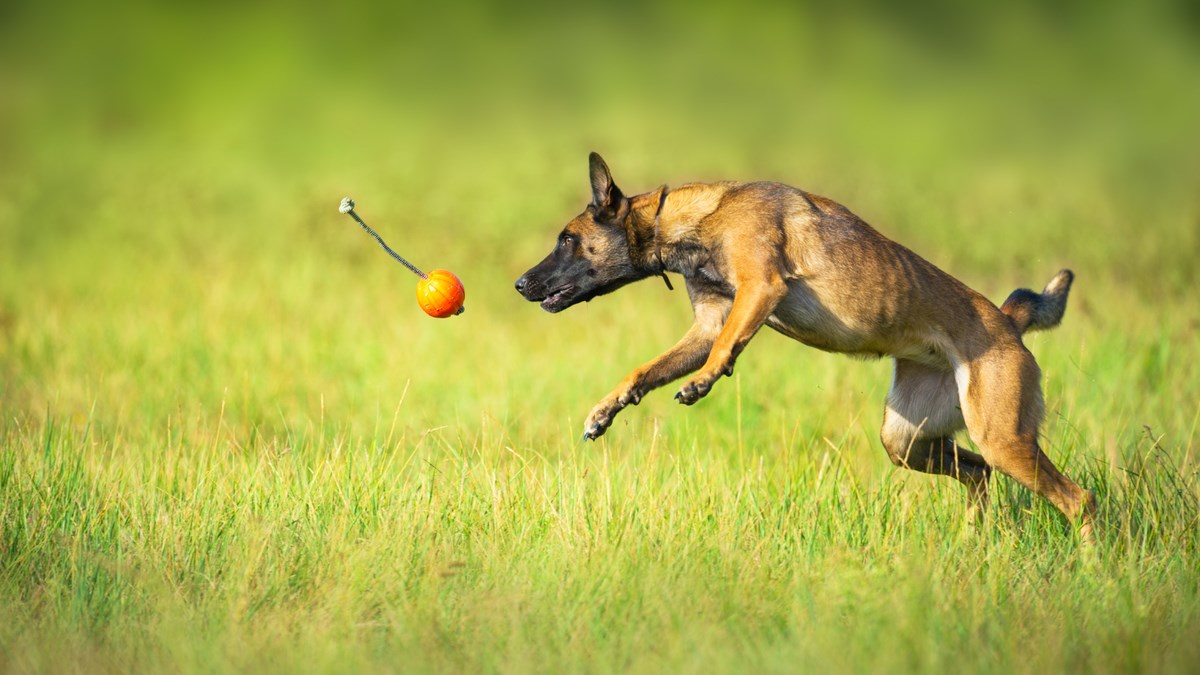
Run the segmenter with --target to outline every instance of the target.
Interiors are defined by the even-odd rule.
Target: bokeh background
[[[1089,315],[1102,326],[1159,330],[1166,315],[1195,315],[1200,145],[1200,12],[1187,2],[1008,3],[1001,9],[954,3],[840,3],[837,9],[778,4],[614,3],[569,9],[557,3],[435,4],[147,3],[5,3],[0,15],[0,306],[6,418],[82,412],[113,421],[172,402],[210,409],[229,393],[251,402],[228,411],[247,426],[311,413],[321,396],[356,408],[395,398],[405,382],[448,392],[446,414],[474,419],[482,409],[509,410],[514,397],[541,404],[545,392],[508,390],[506,374],[536,366],[545,377],[580,378],[571,413],[580,416],[625,370],[672,341],[688,322],[686,304],[651,284],[552,319],[521,303],[509,282],[545,253],[559,227],[586,201],[586,152],[599,150],[629,193],[693,179],[779,179],[840,200],[873,224],[999,301],[1015,286],[1037,286],[1062,265],[1076,268],[1080,281],[1068,326]],[[410,301],[412,280],[332,208],[344,194],[357,198],[363,217],[420,266],[452,268],[468,284],[470,313],[452,322],[427,321]],[[644,327],[631,317],[636,307],[650,307],[670,325]],[[784,357],[801,368],[825,363],[795,352]],[[1175,338],[1195,340],[1194,325],[1184,321]]]
[[[0,566],[0,639],[12,664],[70,667],[104,653],[114,671],[191,661],[197,670],[365,663],[401,652],[433,669],[505,669],[487,659],[525,655],[508,666],[584,671],[591,657],[616,670],[656,645],[668,653],[646,671],[754,662],[787,671],[772,636],[789,636],[810,664],[870,671],[885,654],[907,653],[914,668],[959,663],[924,626],[995,638],[972,662],[1061,669],[1068,659],[1101,670],[1195,663],[1195,648],[1174,640],[1196,626],[1195,530],[1200,330],[1200,8],[1187,0],[1032,2],[642,3],[97,2],[0,2],[0,424],[4,538]],[[1018,286],[1038,288],[1063,266],[1078,274],[1063,326],[1027,339],[1043,368],[1048,414],[1043,445],[1072,474],[1100,486],[1105,517],[1129,554],[1091,586],[1058,567],[1070,529],[1020,490],[999,489],[1006,519],[986,588],[952,545],[936,565],[903,567],[905,594],[877,566],[951,529],[961,500],[955,486],[892,469],[876,436],[891,365],[822,354],[764,331],[703,403],[682,410],[666,388],[624,413],[601,443],[579,444],[584,415],[628,371],[674,342],[691,321],[685,296],[651,280],[552,317],[516,295],[511,282],[549,250],[560,227],[587,203],[587,152],[599,150],[628,194],[699,179],[779,180],[831,197],[997,302]],[[335,207],[345,195],[393,247],[421,267],[452,269],[467,285],[467,313],[451,320],[427,319],[413,301],[413,280]],[[1153,490],[1129,487],[1151,458],[1167,467]],[[465,561],[460,587],[439,586],[445,560]],[[601,567],[576,552],[593,545],[627,566]],[[1043,577],[1066,595],[1068,604],[1040,604]],[[853,655],[843,649],[856,635],[881,648]],[[901,513],[878,531],[873,509]],[[178,646],[200,635],[210,642],[194,653]]]

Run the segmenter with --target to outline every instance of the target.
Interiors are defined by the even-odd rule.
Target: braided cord
[[[428,275],[402,257],[389,247],[380,236],[359,217],[355,211],[351,208],[348,213],[351,217],[361,225],[363,229],[373,237],[387,253],[411,271],[424,279],[428,279]]]

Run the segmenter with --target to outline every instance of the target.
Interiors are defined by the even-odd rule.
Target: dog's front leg
[[[789,290],[782,278],[773,271],[766,279],[761,276],[741,280],[728,318],[716,339],[706,360],[697,374],[682,387],[675,397],[682,404],[691,405],[707,394],[716,380],[723,375],[730,375],[737,357],[745,346],[772,313]]]
[[[593,408],[585,423],[584,438],[593,440],[604,434],[617,414],[628,405],[637,405],[645,394],[698,369],[711,350],[730,307],[729,301],[723,298],[700,296],[690,288],[694,308],[695,320],[692,326],[676,345],[656,358],[631,372],[615,389]]]

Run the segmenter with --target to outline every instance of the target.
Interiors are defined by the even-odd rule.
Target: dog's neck
[[[637,195],[630,198],[630,207],[624,223],[632,261],[638,270],[646,276],[665,275],[666,267],[662,258],[663,242],[661,238],[662,220],[669,189],[664,185],[654,191]]]
[[[666,268],[662,258],[660,237],[661,215],[670,189],[664,184],[659,189],[659,195],[653,221],[652,230],[652,247],[653,261],[657,268],[656,274],[660,276],[669,290],[673,290],[673,286],[666,274]]]
[[[694,231],[696,224],[715,210],[719,204],[719,199],[712,199],[713,190],[695,190],[692,183],[673,190],[664,185],[655,190],[632,197],[626,222],[627,236],[632,260],[645,276],[664,276],[667,271],[684,273],[678,266],[679,246],[683,243],[678,236],[679,232]]]

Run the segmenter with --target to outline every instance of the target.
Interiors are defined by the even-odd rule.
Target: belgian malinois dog
[[[1022,341],[1023,332],[1057,326],[1064,312],[1074,274],[1061,270],[1040,293],[1019,288],[1000,307],[905,247],[886,238],[845,207],[829,199],[782,184],[766,182],[693,183],[628,197],[619,189],[602,157],[590,154],[591,203],[561,231],[550,255],[515,281],[516,291],[553,313],[643,279],[673,271],[683,277],[694,312],[694,323],[676,345],[631,373],[591,411],[585,423],[585,438],[601,437],[618,413],[652,390],[691,373],[674,398],[688,406],[705,396],[722,375],[730,375],[739,353],[763,325],[818,349],[867,357],[892,356],[895,366],[880,436],[892,462],[900,467],[956,478],[968,488],[972,511],[984,510],[992,467],[1046,498],[1091,537],[1096,499],[1059,471],[1039,447],[1038,430],[1044,414],[1039,367]],[[953,436],[965,427],[980,453],[957,446]]]

